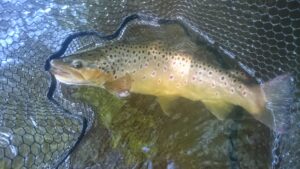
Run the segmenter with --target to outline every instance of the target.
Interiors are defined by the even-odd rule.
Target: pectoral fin
[[[233,108],[233,105],[229,104],[225,102],[203,102],[207,109],[220,120],[223,120],[229,115]]]
[[[131,87],[132,81],[130,75],[126,74],[126,75],[122,77],[112,81],[106,82],[104,85],[105,89],[116,95],[120,97],[127,97]],[[125,93],[127,94],[124,94]]]
[[[157,97],[157,100],[160,105],[163,112],[168,116],[172,115],[171,114],[171,106],[172,102],[173,102],[178,98],[176,97],[171,97],[159,96],[161,97]]]

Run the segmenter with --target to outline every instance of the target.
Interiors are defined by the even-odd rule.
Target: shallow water
[[[76,102],[82,102],[91,106],[95,112],[96,118],[92,128],[83,139],[76,152],[71,155],[71,166],[74,168],[82,168],[86,167],[97,168],[164,168],[172,169],[172,168],[195,169],[203,168],[207,169],[212,168],[216,169],[233,168],[237,166],[244,169],[267,169],[271,161],[270,149],[272,141],[272,137],[269,129],[251,117],[249,114],[238,108],[231,115],[228,119],[221,121],[217,119],[199,102],[194,102],[184,99],[180,99],[172,105],[172,113],[167,115],[162,112],[154,97],[136,94],[131,95],[128,99],[120,99],[99,88],[91,87],[75,87],[62,85],[62,92],[67,99]],[[185,32],[177,25],[169,25],[157,27],[138,25],[132,25],[126,30],[120,40],[127,42],[153,40],[160,39],[172,45],[176,45],[177,42],[188,41]],[[216,56],[211,52],[201,50],[198,54],[202,54],[204,59],[208,59],[218,64],[223,63],[218,60],[222,56]],[[201,49],[207,49],[202,46]]]
[[[109,166],[113,165],[119,168],[130,168],[135,165],[138,168],[165,168],[175,166],[178,168],[187,168],[191,169],[208,168],[222,169],[232,167],[228,156],[232,155],[229,137],[234,126],[236,127],[237,133],[233,138],[236,148],[234,153],[241,168],[259,168],[263,169],[267,168],[270,163],[269,148],[270,138],[268,129],[250,117],[245,113],[240,113],[236,116],[223,121],[218,120],[206,110],[200,102],[193,102],[182,99],[173,104],[173,114],[169,115],[164,115],[154,97],[138,95],[132,95],[129,99],[121,100],[101,89],[95,88],[82,87],[80,88],[74,88],[72,92],[72,97],[76,99],[91,104],[97,114],[97,121],[93,128],[83,141],[77,152],[70,157],[74,168],[78,168],[90,166],[105,166],[105,162]],[[117,159],[119,160],[107,162],[111,159]],[[82,161],[80,163],[76,162],[78,160]],[[92,158],[86,158],[90,155]]]

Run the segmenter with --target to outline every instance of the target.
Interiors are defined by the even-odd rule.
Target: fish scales
[[[249,106],[249,100],[256,101],[256,95],[254,95],[250,89],[239,80],[232,77],[226,71],[205,63],[201,63],[198,59],[188,53],[182,52],[170,51],[166,48],[163,47],[161,43],[157,42],[150,45],[124,45],[120,46],[114,45],[108,49],[103,50],[106,56],[108,56],[107,60],[115,69],[114,79],[125,76],[125,74],[130,74],[134,82],[133,82],[131,91],[133,92],[158,96],[163,95],[182,96],[192,100],[213,101],[217,100],[217,102],[221,100],[234,99],[236,105],[240,105],[244,107],[249,107],[248,110],[254,112],[260,110],[253,110],[257,108],[254,102]]]
[[[143,94],[157,96],[163,111],[168,113],[170,103],[180,96],[195,101],[202,101],[204,104],[217,118],[222,119],[226,118],[234,106],[240,106],[249,112],[257,119],[273,129],[273,121],[272,112],[279,111],[279,107],[287,109],[288,105],[281,105],[279,97],[291,97],[286,93],[291,93],[292,85],[288,83],[291,79],[290,75],[282,75],[267,83],[262,86],[258,85],[249,85],[243,81],[243,77],[242,73],[236,71],[234,72],[223,69],[200,59],[204,56],[199,56],[188,49],[175,49],[166,45],[160,41],[156,41],[151,43],[131,44],[127,44],[121,43],[99,47],[89,51],[78,53],[60,60],[54,60],[50,63],[52,67],[51,71],[60,82],[68,84],[98,86],[104,88],[117,95],[124,96],[123,92]],[[267,106],[276,102],[279,106],[271,106],[267,111]],[[279,80],[285,80],[285,83],[279,83]],[[280,89],[285,91],[279,93]]]

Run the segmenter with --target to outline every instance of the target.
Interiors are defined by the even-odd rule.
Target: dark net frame
[[[0,94],[0,103],[1,107],[0,114],[0,149],[1,165],[10,168],[51,168],[56,167],[63,162],[83,134],[92,125],[93,117],[92,111],[88,106],[72,103],[64,98],[58,91],[53,97],[58,101],[58,105],[51,103],[46,96],[50,83],[48,74],[44,71],[43,67],[47,57],[60,49],[63,42],[72,32],[91,30],[101,32],[103,36],[113,34],[118,28],[122,22],[124,17],[134,14],[139,14],[143,20],[167,19],[177,21],[186,27],[190,33],[202,39],[221,53],[237,60],[241,67],[258,80],[266,81],[286,72],[294,73],[296,82],[299,87],[300,41],[300,19],[299,2],[295,1],[284,2],[262,1],[225,1],[219,2],[209,1],[172,1],[105,1],[89,2],[79,1],[61,2],[53,1],[49,2],[29,1],[3,1],[0,5]],[[297,103],[291,109],[293,118],[291,131],[280,138],[282,144],[272,153],[280,153],[280,168],[298,168],[296,144],[288,144],[299,141],[300,136],[296,134],[298,127]],[[84,41],[80,41],[78,46],[76,50],[84,46]]]

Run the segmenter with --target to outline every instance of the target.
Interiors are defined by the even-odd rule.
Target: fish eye
[[[81,61],[79,60],[74,60],[71,64],[74,68],[78,69],[83,67],[83,65]]]

